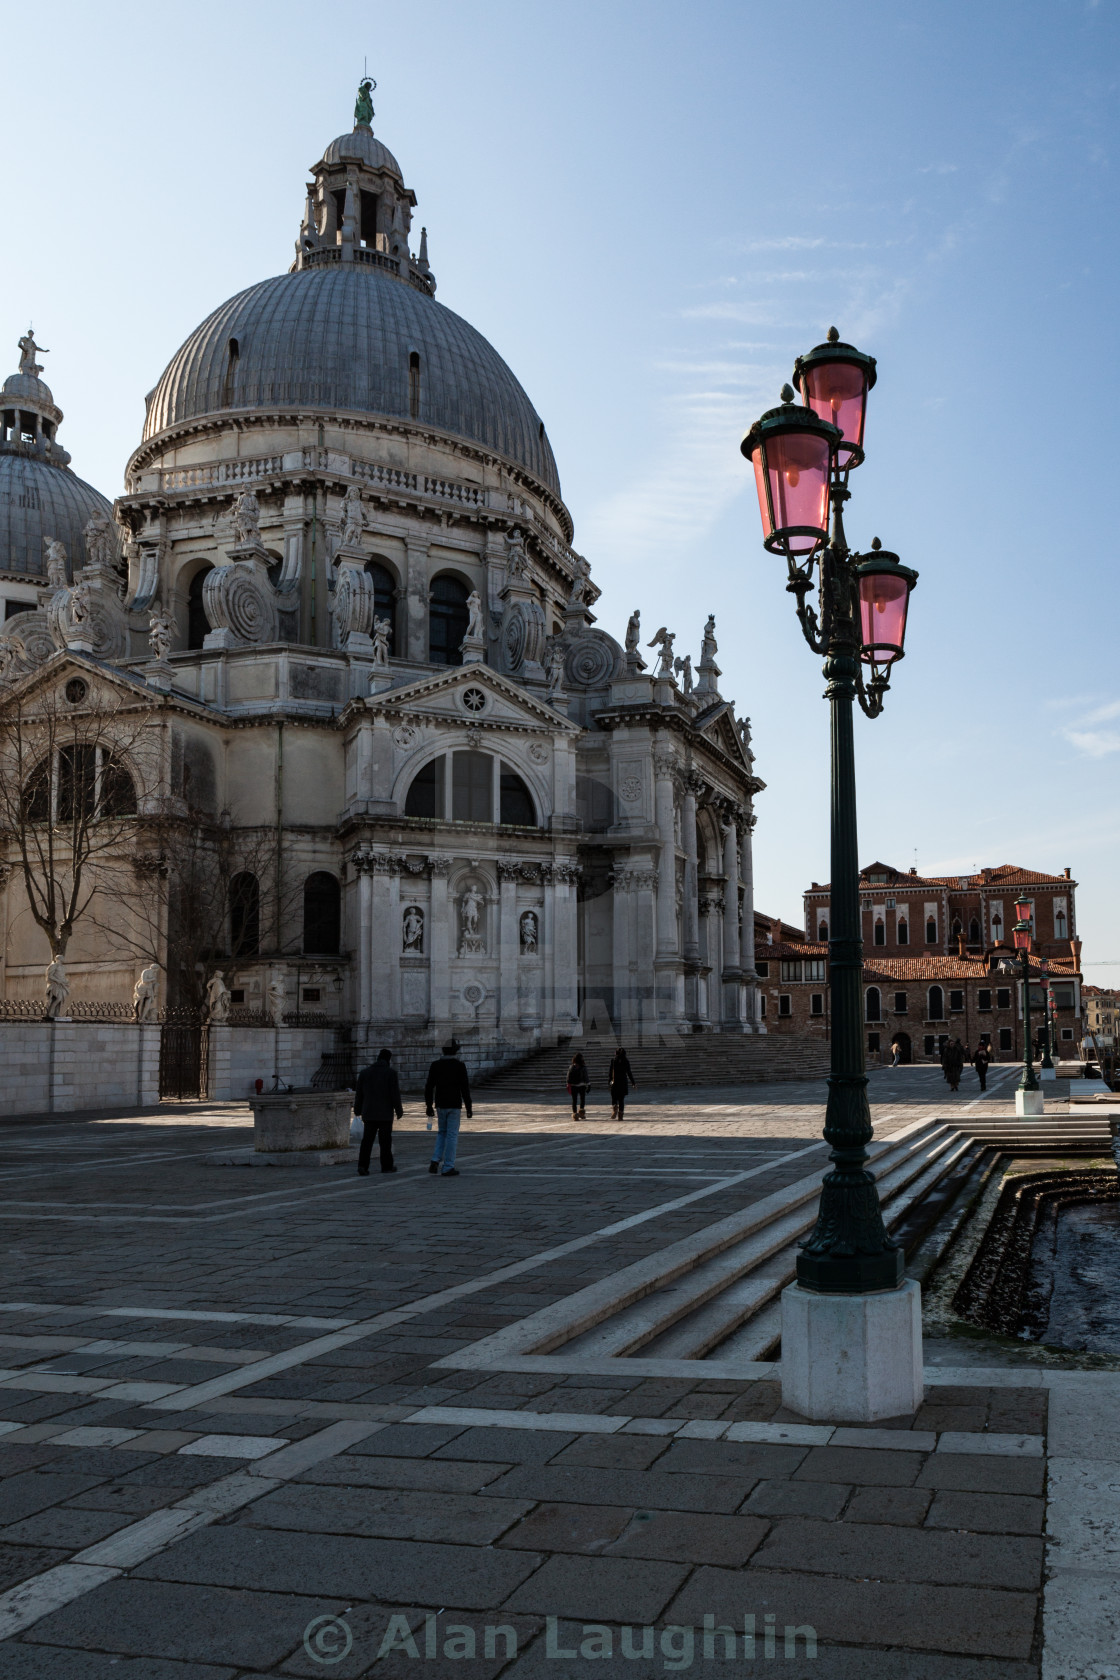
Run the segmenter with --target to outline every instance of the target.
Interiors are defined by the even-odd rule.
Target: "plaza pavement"
[[[397,1132],[398,1174],[358,1179],[351,1168],[274,1172],[205,1165],[207,1154],[250,1138],[244,1106],[167,1105],[155,1114],[14,1122],[0,1128],[6,1262],[0,1312],[0,1680],[244,1680],[265,1675],[458,1675],[470,1680],[750,1673],[775,1661],[785,1674],[841,1680],[1029,1680],[1041,1665],[1046,1406],[1058,1433],[1052,1478],[1048,1680],[1115,1674],[1120,1547],[1120,1437],[1112,1373],[1053,1379],[1011,1356],[1000,1371],[934,1372],[922,1411],[872,1431],[808,1426],[782,1411],[776,1381],[635,1378],[511,1373],[441,1369],[439,1359],[824,1166],[822,1084],[637,1094],[621,1125],[600,1105],[574,1125],[562,1101],[478,1100],[453,1181],[427,1175],[430,1138],[416,1103]],[[973,1079],[951,1100],[936,1070],[908,1068],[872,1076],[873,1114],[879,1131],[981,1102]],[[1015,1070],[998,1069],[983,1110],[1008,1114]]]

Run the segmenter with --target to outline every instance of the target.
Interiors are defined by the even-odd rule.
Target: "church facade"
[[[619,639],[597,624],[591,566],[578,552],[544,423],[493,346],[438,301],[424,232],[413,254],[413,192],[371,126],[367,95],[351,132],[332,142],[314,166],[292,267],[222,303],[177,351],[146,401],[145,426],[109,523],[101,497],[63,527],[60,482],[70,472],[15,422],[0,442],[0,467],[36,471],[47,526],[0,556],[0,575],[22,604],[0,628],[0,708],[84,672],[125,695],[161,748],[135,764],[137,866],[158,898],[163,1002],[186,1004],[189,986],[170,954],[174,919],[187,913],[157,839],[169,823],[212,834],[229,867],[222,927],[193,962],[215,1018],[355,1022],[359,1043],[428,1046],[453,1033],[487,1063],[575,1034],[764,1031],[756,991],[751,843],[758,791],[748,727],[721,692],[714,618],[694,625],[696,670],[668,627],[649,637],[636,610]],[[35,996],[50,952],[21,906],[17,869],[5,887],[3,996]],[[136,952],[108,950],[79,925],[66,958],[74,998],[131,997]],[[33,372],[26,410],[55,431],[53,396]]]

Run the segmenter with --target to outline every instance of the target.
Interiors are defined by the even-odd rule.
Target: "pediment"
[[[576,735],[582,731],[566,715],[484,664],[449,668],[439,673],[369,697],[361,704],[370,712],[393,718],[406,716],[444,723],[476,723],[493,727],[545,729]],[[482,692],[483,704],[473,706],[463,699],[471,689]]]

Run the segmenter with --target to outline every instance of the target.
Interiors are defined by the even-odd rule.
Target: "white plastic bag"
[[[364,1128],[362,1119],[359,1115],[354,1115],[351,1120],[350,1129],[350,1141],[351,1145],[360,1144],[363,1138]]]

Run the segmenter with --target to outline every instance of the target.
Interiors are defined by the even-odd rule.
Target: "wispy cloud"
[[[1097,727],[1120,719],[1120,700],[1111,700],[1090,705],[1076,719],[1058,729],[1057,734],[1084,756],[1094,759],[1100,759],[1120,751],[1120,729]]]

